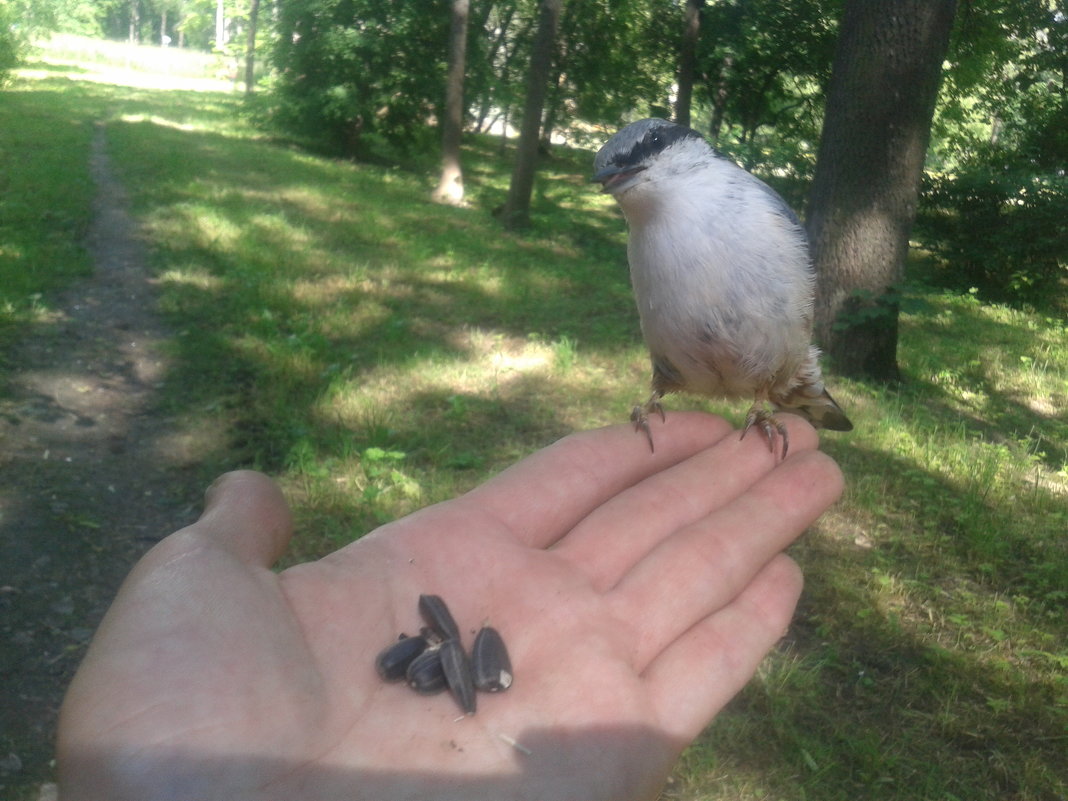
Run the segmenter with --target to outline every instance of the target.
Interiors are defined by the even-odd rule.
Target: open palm
[[[421,510],[319,560],[274,574],[270,568],[290,539],[291,517],[276,486],[258,473],[229,473],[212,487],[202,519],[160,543],[135,567],[101,626],[63,705],[59,743],[60,790],[65,801],[140,799],[642,799],[655,797],[678,754],[745,683],[787,625],[802,584],[798,569],[781,551],[841,492],[841,477],[832,461],[815,450],[817,437],[806,423],[790,419],[791,455],[781,463],[758,435],[741,439],[723,420],[703,414],[674,413],[656,431],[656,453],[627,425],[574,435],[528,458],[459,499]],[[415,604],[420,593],[437,593],[449,603],[469,647],[473,630],[488,622],[503,634],[514,664],[515,684],[505,693],[479,696],[478,714],[465,717],[448,694],[427,697],[377,678],[373,657],[402,631],[413,633],[422,625]]]

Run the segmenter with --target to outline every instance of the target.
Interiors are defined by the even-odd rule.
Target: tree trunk
[[[246,48],[245,79],[245,91],[247,97],[253,94],[255,85],[255,49],[258,15],[260,0],[251,0],[248,24],[249,24]]]
[[[562,42],[558,37],[554,37],[552,62],[553,68],[550,74],[546,96],[542,112],[542,123],[539,144],[539,152],[544,155],[551,152],[553,130],[565,102],[565,75],[563,65],[567,63],[569,56],[568,50],[571,44],[568,34],[573,30],[575,14],[581,11],[581,2],[571,2],[562,6],[561,17],[557,24],[557,29],[566,35]]]
[[[509,228],[521,228],[529,225],[529,211],[537,159],[542,115],[552,63],[553,50],[562,0],[541,0],[538,27],[533,47],[526,85],[526,94],[514,169],[511,179],[508,196],[501,213],[502,222]]]
[[[510,31],[511,21],[515,12],[514,6],[510,6],[497,21],[496,30],[487,53],[483,57],[486,64],[497,70],[501,84],[507,83],[508,69],[511,59],[505,46]],[[480,133],[492,126],[492,122],[487,126],[485,121],[489,116],[494,103],[493,91],[485,89],[482,94],[475,131]],[[489,15],[490,3],[485,3],[486,10],[481,19],[476,19],[473,24],[473,29],[477,31],[485,31]],[[505,48],[505,55],[498,66],[499,53]]]
[[[227,42],[226,28],[225,21],[226,23],[224,0],[217,0],[215,18],[215,49],[221,51]]]
[[[717,144],[722,131],[729,92],[727,81],[727,73],[733,69],[734,61],[733,56],[727,55],[721,62],[717,73],[716,82],[712,92],[712,111],[709,129],[709,137],[713,145]]]
[[[807,229],[812,243],[818,284],[814,320],[816,338],[841,374],[885,380],[897,380],[898,286],[902,280],[937,93],[955,11],[955,0],[847,0],[836,50],[814,180],[809,201]]]
[[[464,191],[461,163],[461,151],[464,110],[463,94],[469,5],[469,0],[453,0],[450,34],[449,62],[446,87],[445,111],[442,127],[442,171],[440,181],[432,196],[435,201],[455,205],[463,203]]]
[[[696,72],[696,51],[700,30],[700,10],[703,0],[686,0],[683,34],[680,51],[678,74],[678,88],[675,111],[675,121],[682,126],[690,127],[693,84]]]
[[[140,0],[131,0],[130,4],[129,27],[129,41],[132,45],[140,43]]]

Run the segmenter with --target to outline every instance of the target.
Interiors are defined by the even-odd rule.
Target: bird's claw
[[[754,406],[748,412],[741,435],[742,439],[754,425],[758,425],[763,432],[768,441],[770,451],[774,452],[776,431],[782,442],[782,451],[781,458],[785,459],[788,451],[789,439],[787,428],[774,414],[759,406]]]
[[[662,406],[657,399],[652,399],[645,404],[634,406],[631,413],[631,420],[635,426],[635,430],[644,432],[648,441],[651,452],[656,452],[649,422],[649,416],[650,412],[655,412],[660,415],[662,422],[666,422],[666,414]]]

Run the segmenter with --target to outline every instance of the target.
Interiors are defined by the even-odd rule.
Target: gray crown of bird
[[[654,446],[648,417],[655,413],[666,419],[660,398],[677,390],[725,399],[752,398],[741,436],[755,425],[763,431],[773,451],[778,432],[784,459],[789,445],[787,431],[776,412],[795,412],[817,427],[847,432],[853,426],[823,385],[818,349],[811,343],[815,278],[806,234],[796,215],[773,189],[714,150],[701,135],[691,129],[662,119],[646,119],[626,126],[607,141],[595,157],[593,179],[620,204],[629,226],[628,255],[633,290],[652,364],[652,394],[644,404],[635,407],[631,418]]]

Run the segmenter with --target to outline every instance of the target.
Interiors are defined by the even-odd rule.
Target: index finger
[[[629,425],[619,425],[570,435],[516,464],[461,498],[461,502],[491,516],[517,540],[531,547],[544,548],[559,540],[590,513],[611,498],[651,475],[687,459],[696,453],[716,443],[734,429],[721,417],[697,412],[671,412],[666,423],[651,420],[656,447],[652,453],[646,438]]]

